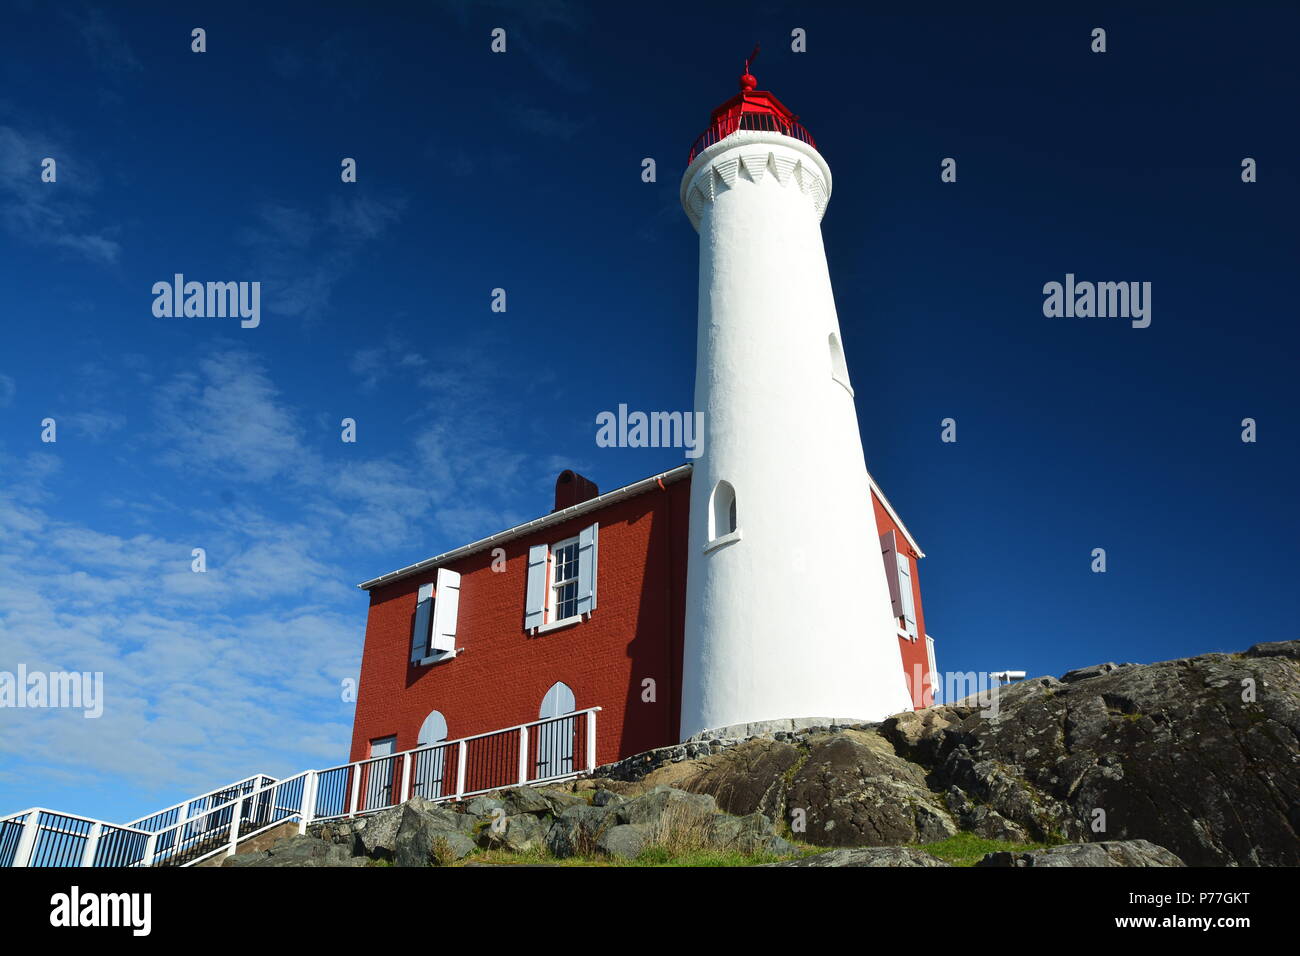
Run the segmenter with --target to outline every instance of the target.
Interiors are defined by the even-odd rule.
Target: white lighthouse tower
[[[705,444],[692,476],[681,729],[683,739],[705,730],[786,718],[847,718],[870,721],[911,709],[850,384],[820,229],[833,184],[829,167],[796,117],[769,92],[758,91],[747,60],[740,93],[714,111],[711,125],[695,145],[679,189],[682,206],[699,235],[699,298],[695,408],[704,412]]]

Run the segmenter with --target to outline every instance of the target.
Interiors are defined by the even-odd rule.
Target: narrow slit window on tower
[[[709,530],[706,550],[740,538],[738,521],[737,500],[734,488],[728,481],[720,480],[716,485],[712,493],[709,514]]]
[[[828,336],[832,378],[841,385],[853,396],[853,391],[849,379],[847,366],[842,348],[837,335],[833,333]]]

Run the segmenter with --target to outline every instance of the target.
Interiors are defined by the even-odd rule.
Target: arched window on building
[[[574,768],[574,743],[576,720],[571,717],[560,719],[576,711],[576,698],[571,688],[563,682],[557,682],[550,687],[544,696],[539,709],[539,719],[549,721],[535,726],[533,735],[536,739],[535,779],[544,779],[572,773]]]
[[[448,732],[446,720],[438,710],[432,710],[421,726],[416,744],[420,749],[416,754],[412,777],[412,793],[430,799],[434,799],[454,792],[456,782],[446,779],[446,773],[452,762],[446,759],[447,748],[432,746],[446,741]]]

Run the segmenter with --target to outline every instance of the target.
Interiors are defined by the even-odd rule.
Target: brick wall
[[[457,637],[458,657],[422,668],[408,663],[418,587],[436,579],[436,571],[426,572],[371,590],[351,753],[352,760],[368,757],[371,740],[396,734],[399,751],[415,747],[419,730],[428,713],[437,708],[446,719],[449,740],[536,720],[544,693],[559,680],[574,691],[577,709],[602,706],[597,722],[597,756],[600,764],[677,741],[690,483],[686,478],[505,544],[505,570],[493,571],[490,549],[447,565],[462,575]],[[599,522],[597,607],[589,620],[571,627],[531,636],[523,628],[528,548],[565,540],[593,522]],[[644,679],[654,680],[655,701],[642,701]]]
[[[915,642],[903,637],[898,638],[903,665],[914,706],[918,708],[930,706],[933,700],[932,687],[928,680],[929,670],[924,612],[921,597],[918,556],[900,527],[893,519],[873,491],[872,500],[879,534],[883,535],[892,530],[896,532],[899,548],[904,550],[909,560],[918,637]]]

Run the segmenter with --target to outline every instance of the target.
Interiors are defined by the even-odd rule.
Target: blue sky
[[[339,686],[357,674],[368,600],[355,583],[546,512],[556,472],[572,466],[608,489],[681,463],[680,450],[597,448],[594,418],[603,409],[689,410],[694,376],[697,240],[677,202],[685,154],[759,40],[755,74],[811,128],[836,177],[824,232],[869,467],[927,553],[920,575],[941,669],[1052,672],[1105,660],[1151,661],[1296,636],[1296,173],[1294,13],[1262,7],[1232,14],[895,16],[784,4],[626,7],[546,3],[393,5],[387,13],[333,5],[0,5],[0,669],[104,671],[107,703],[99,721],[68,711],[0,710],[0,812],[41,804],[120,820],[253,772],[288,773],[345,759],[352,712]],[[1065,277],[1152,282],[1152,326],[1140,330],[1119,319],[1044,318],[1042,288]],[[153,317],[151,286],[180,272],[192,279],[262,282],[262,321]],[[1108,52],[1088,52],[1092,27],[1108,29]],[[942,158],[958,159],[958,183],[939,183]],[[358,183],[340,183],[341,158],[357,158]],[[58,159],[58,183],[39,182],[43,157]],[[489,53],[492,28],[507,29],[508,53]],[[357,444],[338,440],[342,417],[357,419]],[[208,53],[190,53],[192,27],[207,29]],[[1241,158],[1258,160],[1259,182],[1241,183]],[[192,548],[207,549],[209,572],[190,572]],[[58,421],[58,443],[40,443],[44,417]],[[1258,420],[1258,442],[1240,441],[1242,418]],[[791,29],[806,29],[808,53],[789,50]],[[657,159],[658,182],[641,182],[642,158]],[[939,441],[945,417],[957,420],[957,443]],[[1107,573],[1090,572],[1095,547],[1107,549]],[[507,289],[507,312],[488,309],[495,287]]]

